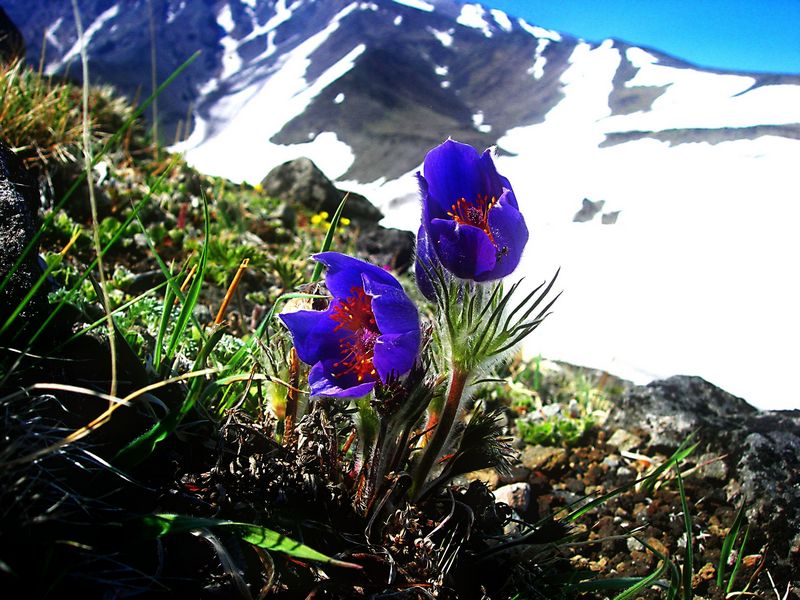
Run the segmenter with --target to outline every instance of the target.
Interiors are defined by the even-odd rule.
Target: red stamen
[[[494,245],[494,238],[488,223],[488,214],[492,207],[497,203],[497,199],[493,196],[490,200],[487,195],[478,195],[475,199],[471,200],[462,197],[455,202],[451,207],[451,211],[446,214],[451,217],[459,224],[465,224],[477,227],[483,230]]]
[[[358,382],[362,382],[367,376],[374,376],[376,372],[373,363],[374,347],[380,332],[377,326],[371,306],[372,298],[365,293],[363,288],[354,287],[350,290],[352,295],[344,299],[340,299],[332,311],[331,318],[337,322],[334,332],[344,328],[350,333],[341,340],[340,347],[343,358],[334,364],[335,368],[344,367],[344,369],[334,375],[340,376],[350,373],[355,373]]]

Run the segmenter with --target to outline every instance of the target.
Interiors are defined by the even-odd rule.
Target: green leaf
[[[748,523],[743,538],[730,578],[726,587],[726,595],[731,592],[737,574],[741,566],[744,555],[745,547],[748,540],[750,527]]]
[[[720,552],[720,557],[717,574],[717,586],[722,588],[724,584],[724,576],[730,555],[742,525],[745,513],[745,506],[743,501],[731,527],[723,542]]]
[[[165,417],[152,426],[150,430],[139,436],[117,453],[114,461],[125,466],[135,465],[146,459],[154,450],[156,445],[168,437],[177,427],[189,411],[193,408],[203,389],[204,378],[198,377],[192,381],[186,397],[179,409],[171,412]],[[195,361],[192,371],[198,371],[202,369],[208,356],[224,334],[225,329],[221,327],[214,330],[209,338],[201,349]]]
[[[199,299],[201,289],[204,282],[208,253],[208,246],[210,238],[210,221],[207,198],[203,194],[204,234],[204,240],[197,270],[183,304],[171,336],[167,349],[166,357],[168,361],[173,358],[179,343],[183,338],[186,327],[193,316],[194,309]]]
[[[172,514],[154,514],[142,518],[145,534],[151,537],[160,537],[171,534],[197,531],[205,529],[220,531],[227,531],[236,535],[246,542],[270,551],[280,552],[297,559],[313,561],[318,563],[358,570],[363,569],[360,565],[334,559],[271,529],[251,524],[206,518],[191,517]]]
[[[682,478],[679,469],[676,464],[675,468],[684,520],[684,525],[686,536],[686,550],[684,562],[682,570],[682,576],[684,593],[683,600],[691,600],[693,597],[692,583],[693,567],[693,545],[692,522],[689,510]]]
[[[339,204],[332,218],[321,247],[320,252],[325,252],[329,250],[332,244],[334,236],[342,215],[344,207],[349,196],[349,193],[346,193]],[[315,283],[321,278],[323,266],[322,263],[316,262],[311,279],[311,283]]]
[[[677,464],[693,453],[699,443],[695,443],[690,446],[689,444],[694,438],[697,432],[692,432],[678,447],[671,457],[646,477],[642,485],[642,489],[647,493],[651,493],[654,489],[659,476],[668,469]]]

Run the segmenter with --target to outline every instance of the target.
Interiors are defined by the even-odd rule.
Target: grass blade
[[[720,552],[720,557],[717,574],[717,587],[722,588],[724,584],[724,577],[726,566],[728,563],[730,555],[744,520],[745,508],[744,502],[742,502],[731,527],[723,542]]]
[[[204,281],[204,277],[206,269],[208,252],[208,246],[210,238],[210,220],[207,199],[203,195],[204,233],[204,239],[198,266],[197,271],[192,282],[174,327],[172,333],[166,354],[166,359],[171,360],[177,350],[178,345],[182,339],[186,328],[193,315],[194,309],[199,299],[201,289]]]
[[[693,432],[682,442],[670,458],[648,475],[642,485],[642,489],[647,493],[651,493],[655,487],[659,476],[668,469],[677,464],[693,453],[699,443],[695,443],[690,446],[688,445],[694,438],[697,432]]]
[[[172,514],[156,514],[142,518],[144,528],[146,533],[155,537],[184,532],[190,532],[204,529],[215,530],[226,530],[238,536],[244,541],[264,549],[282,553],[297,559],[306,560],[328,565],[360,570],[362,566],[334,559],[319,552],[284,535],[267,528],[251,524],[206,518],[190,517]]]
[[[750,527],[748,523],[743,538],[730,578],[726,587],[726,595],[731,592],[737,574],[741,566],[744,555],[745,546],[748,540]]]
[[[117,145],[124,134],[129,130],[131,126],[144,112],[151,103],[185,70],[199,57],[201,51],[197,51],[181,65],[170,74],[165,80],[131,115],[119,128],[103,146],[99,152],[93,156],[92,166],[96,165],[111,149]],[[15,273],[34,249],[38,248],[40,238],[49,227],[58,211],[76,191],[86,178],[86,173],[82,172],[76,179],[61,199],[54,205],[53,209],[44,220],[42,224],[23,250],[9,271],[0,282],[0,292],[6,287]]]
[[[168,437],[177,427],[186,415],[195,405],[202,392],[204,379],[198,377],[192,381],[186,397],[179,408],[170,412],[167,416],[152,426],[150,430],[139,436],[117,453],[114,460],[125,466],[130,466],[138,464],[147,458],[154,450],[156,445]],[[221,338],[224,332],[224,328],[218,328],[213,332],[200,351],[196,359],[192,371],[201,370],[211,352]]]
[[[332,218],[321,247],[320,252],[325,252],[329,250],[332,244],[334,236],[342,215],[344,207],[349,196],[349,193],[345,193]],[[321,279],[323,267],[322,263],[316,262],[310,282],[315,283]]]
[[[683,481],[679,469],[676,464],[675,468],[684,521],[685,531],[687,537],[686,542],[686,552],[682,572],[683,591],[684,590],[683,600],[691,600],[693,597],[692,583],[693,569],[693,540],[691,516],[689,512]]]

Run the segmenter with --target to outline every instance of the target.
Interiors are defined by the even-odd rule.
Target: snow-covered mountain
[[[266,2],[251,0],[80,0],[92,76],[135,98],[151,90],[151,56],[155,55],[159,82],[198,48],[203,54],[158,100],[160,132],[200,170],[257,183],[276,163],[307,155],[343,187],[363,193],[387,213],[386,224],[416,230],[419,216],[414,176],[427,150],[449,136],[481,148],[496,145],[498,169],[512,181],[533,235],[520,270],[535,284],[561,266],[562,295],[552,316],[531,339],[526,351],[608,370],[639,382],[676,373],[697,374],[761,407],[800,407],[800,397],[792,377],[798,358],[800,287],[796,265],[800,249],[794,229],[800,218],[800,189],[796,174],[800,150],[800,75],[722,72],[702,69],[654,50],[611,40],[593,43],[542,28],[480,5],[449,0],[282,0]],[[29,61],[38,63],[42,47],[47,71],[78,74],[78,44],[71,3],[42,0],[0,0],[27,40]],[[603,203],[599,215],[585,223],[572,221],[584,198]]]

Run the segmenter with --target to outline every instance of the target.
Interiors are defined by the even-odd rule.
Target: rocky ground
[[[522,446],[521,463],[510,478],[501,479],[490,473],[478,474],[494,487],[496,496],[512,505],[523,518],[534,521],[562,507],[621,488],[628,489],[590,511],[577,521],[578,542],[562,549],[561,556],[577,569],[588,569],[605,577],[645,576],[658,566],[657,552],[673,558],[678,565],[685,564],[687,540],[684,512],[673,468],[669,469],[652,489],[632,483],[668,460],[693,433],[698,446],[680,465],[691,522],[693,559],[692,588],[697,598],[726,598],[716,581],[722,546],[742,504],[750,527],[739,570],[728,592],[758,598],[798,598],[800,587],[800,411],[759,411],[698,377],[675,377],[643,386],[625,385],[624,391],[614,399],[607,420],[572,447]],[[739,552],[741,536],[726,568],[725,588]],[[644,598],[663,598],[664,589],[652,588],[639,594]],[[558,369],[575,369],[566,365]]]

